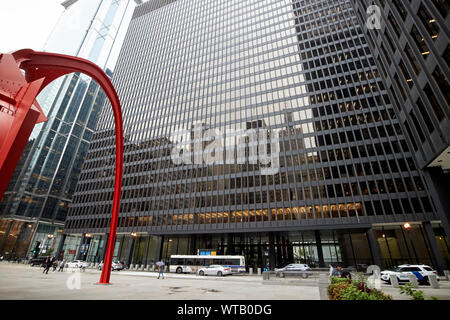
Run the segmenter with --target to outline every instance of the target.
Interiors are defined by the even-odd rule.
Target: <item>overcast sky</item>
[[[19,49],[30,48],[34,50],[41,51],[46,41],[64,8],[60,5],[64,0],[0,0],[0,53],[5,53]]]

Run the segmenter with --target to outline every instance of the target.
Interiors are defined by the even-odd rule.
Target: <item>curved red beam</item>
[[[25,71],[25,79],[28,84],[34,83],[39,88],[36,95],[46,87],[50,83],[57,78],[70,73],[79,72],[86,74],[96,81],[104,91],[111,103],[113,110],[115,125],[116,147],[115,183],[111,222],[105,257],[99,284],[109,284],[119,214],[122,182],[123,164],[123,128],[122,115],[120,103],[118,96],[110,80],[103,70],[93,63],[85,59],[76,57],[52,53],[42,52],[36,52],[29,49],[25,49],[11,53],[15,60],[19,68]]]

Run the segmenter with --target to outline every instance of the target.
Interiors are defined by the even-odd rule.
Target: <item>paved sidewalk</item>
[[[61,273],[51,271],[47,274],[42,273],[43,269],[21,264],[0,263],[0,299],[63,299],[83,300],[114,299],[131,299],[201,300],[208,300],[212,299],[225,300],[318,300],[319,296],[318,288],[313,286],[285,285],[263,285],[262,277],[254,276],[203,277],[189,275],[167,274],[164,280],[156,278],[158,273],[147,272],[129,271],[111,272],[111,286],[98,285],[94,284],[99,280],[100,271],[93,269],[87,269],[86,272],[74,273],[67,272]],[[79,282],[79,289],[75,288]]]

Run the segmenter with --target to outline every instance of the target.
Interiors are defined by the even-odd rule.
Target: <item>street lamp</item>
[[[406,223],[405,222],[403,226],[405,230],[407,230],[411,229],[411,224],[407,222]]]

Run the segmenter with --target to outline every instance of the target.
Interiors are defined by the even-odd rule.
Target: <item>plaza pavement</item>
[[[157,278],[157,273],[128,271],[112,272],[111,277],[111,285],[106,286],[94,284],[100,279],[100,271],[91,268],[79,273],[80,289],[76,289],[76,282],[71,278],[77,274],[68,272],[42,273],[43,269],[27,265],[2,262],[0,266],[0,300],[30,299],[87,300],[108,300],[112,299],[125,300],[140,300],[145,299],[156,300],[160,299],[169,300],[282,300],[319,300],[319,294],[318,287],[312,286],[282,285],[284,284],[266,285],[262,284],[262,278],[255,276],[200,277],[195,275],[189,275],[167,274],[164,280]],[[69,287],[66,285],[69,280]]]
[[[280,279],[272,277],[270,281],[263,281],[262,276],[254,275],[235,275],[223,277],[209,276],[205,277],[189,274],[181,274],[165,273],[165,280],[157,279],[157,272],[129,271],[111,272],[111,285],[106,286],[96,284],[100,277],[100,271],[92,268],[80,273],[62,272],[43,274],[42,268],[21,264],[2,262],[0,266],[0,300],[22,300],[26,299],[49,300],[194,300],[319,300],[318,278],[305,279]],[[427,286],[419,286],[424,292],[426,300],[433,296],[443,300],[450,300],[450,281],[440,281],[441,289],[433,289]],[[392,296],[394,300],[410,300],[407,296],[399,294],[399,289],[383,284],[381,290]]]

